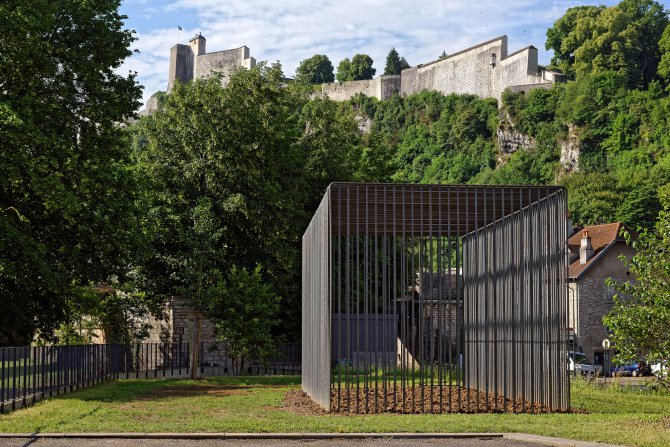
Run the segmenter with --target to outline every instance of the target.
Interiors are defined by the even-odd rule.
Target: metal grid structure
[[[565,286],[566,264],[566,192],[560,187],[378,184],[334,183],[329,187],[303,238],[302,355],[302,386],[306,393],[324,409],[336,412],[373,413],[387,411],[409,413],[440,412],[528,412],[565,411],[569,409],[567,306]]]

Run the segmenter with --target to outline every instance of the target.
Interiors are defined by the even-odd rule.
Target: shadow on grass
[[[197,380],[179,379],[137,379],[112,381],[57,397],[64,400],[98,401],[105,402],[128,402],[136,400],[166,400],[174,398],[189,397],[201,395],[218,395],[241,394],[255,388],[273,388],[300,385],[300,376],[245,376],[237,377],[224,376],[220,377],[210,377]]]

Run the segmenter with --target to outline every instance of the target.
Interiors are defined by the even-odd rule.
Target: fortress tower
[[[231,72],[236,69],[241,68],[252,69],[256,63],[254,58],[250,56],[250,49],[245,46],[238,48],[210,53],[206,53],[206,38],[199,33],[190,40],[188,45],[178,44],[171,47],[167,91],[171,92],[177,79],[180,83],[207,77],[215,73],[222,73],[222,83],[225,85]]]
[[[206,39],[199,33],[189,41],[192,51],[195,56],[199,56],[205,54],[206,46]]]

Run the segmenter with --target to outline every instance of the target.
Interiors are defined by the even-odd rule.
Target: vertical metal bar
[[[407,305],[408,299],[405,294],[412,294],[413,290],[407,290],[407,260],[408,240],[406,232],[407,222],[407,195],[405,189],[400,189],[402,203],[401,208],[401,216],[402,236],[400,240],[401,244],[400,250],[401,254],[400,265],[400,294],[398,314],[400,323],[401,341],[401,364],[400,375],[401,382],[400,387],[402,403],[402,412],[405,413],[407,401],[406,397],[407,385],[406,387],[408,357],[409,343],[407,328]]]
[[[442,216],[443,218],[442,204],[446,195],[447,207],[447,250],[450,254],[451,220],[452,216],[450,207],[451,201],[451,187],[438,190],[437,217],[437,270],[440,276],[438,284],[437,307],[438,317],[437,326],[437,347],[438,353],[437,357],[438,373],[439,407],[441,414],[444,410],[444,391],[448,391],[448,412],[452,412],[451,403],[452,387],[451,374],[449,374],[449,382],[446,382],[445,368],[447,360],[444,357],[444,342],[445,324],[451,321],[449,317],[450,303],[449,298],[451,283],[451,277],[450,262],[451,258],[448,253],[445,268],[444,249],[444,241]],[[442,279],[446,268],[449,272],[449,279],[446,285]],[[451,337],[448,342],[451,343]],[[451,362],[451,358],[447,361]]]
[[[374,360],[371,362],[374,369],[374,375],[372,379],[374,381],[375,395],[374,413],[378,413],[379,395],[379,368],[384,366],[380,362],[380,354],[383,352],[379,343],[379,332],[385,330],[385,325],[382,319],[380,323],[379,306],[379,283],[380,269],[378,253],[380,248],[378,244],[379,234],[378,220],[379,208],[379,190],[375,187],[374,196],[374,208],[372,224],[373,226],[373,234],[372,232],[374,255],[373,268],[374,290],[371,288],[374,298],[372,312],[374,316],[375,325],[374,338]]]
[[[391,301],[393,319],[392,320],[395,327],[396,338],[394,341],[395,349],[395,353],[393,373],[393,407],[397,409],[397,373],[399,368],[398,359],[401,358],[400,368],[402,368],[402,346],[400,342],[402,335],[398,326],[398,306],[402,304],[400,300],[402,291],[398,291],[398,281],[397,272],[398,268],[397,261],[397,244],[398,240],[397,215],[398,202],[397,195],[397,188],[394,184],[392,192],[393,197],[392,202],[392,249],[391,256],[392,278]]]
[[[346,345],[345,378],[347,397],[347,401],[346,412],[351,411],[351,406],[353,386],[352,382],[354,365],[353,360],[353,356],[351,326],[351,317],[353,289],[353,264],[354,255],[353,248],[353,238],[351,234],[351,191],[347,188],[346,207],[346,249],[347,253],[346,266],[346,292],[345,290],[346,314],[345,318],[346,326]]]
[[[383,186],[383,216],[374,223],[378,225],[380,221],[384,228],[381,233],[382,257],[381,255],[382,272],[381,310],[383,324],[382,341],[382,380],[383,402],[382,404],[385,411],[388,407],[388,380],[390,364],[389,336],[388,332],[390,327],[389,316],[387,310],[387,300],[389,299],[388,288],[388,279],[387,234],[387,206],[388,202],[387,197],[387,187]]]
[[[471,306],[470,298],[471,292],[471,285],[469,279],[472,270],[471,259],[471,249],[469,240],[464,236],[463,242],[464,250],[463,249],[464,266],[467,259],[468,268],[467,279],[464,272],[463,280],[464,282],[464,297],[463,302],[464,310],[464,319],[467,323],[468,327],[463,329],[467,331],[467,352],[465,353],[467,369],[464,372],[464,380],[463,384],[466,390],[466,398],[467,406],[466,411],[471,412],[470,390],[471,386],[471,374],[473,362],[472,337],[472,329]],[[470,188],[465,187],[465,230],[462,234],[467,235],[470,231],[470,221],[471,223],[469,194]],[[466,248],[466,240],[467,242],[467,251]],[[465,317],[467,312],[467,320]]]
[[[498,379],[499,359],[498,330],[498,298],[499,300],[497,275],[498,249],[496,225],[493,225],[489,232],[491,239],[491,260],[492,264],[490,268],[490,275],[492,282],[492,300],[490,312],[490,318],[492,321],[492,329],[493,370],[491,376],[495,396],[494,401],[494,411],[498,413],[498,398],[500,394]],[[497,220],[496,207],[496,190],[494,187],[491,192],[492,198],[492,214],[491,221]]]
[[[521,254],[522,258],[521,271],[521,288],[522,286],[520,317],[523,329],[520,335],[522,358],[521,369],[520,367],[523,400],[522,409],[522,413],[526,413],[530,396],[531,386],[527,372],[528,366],[533,361],[530,357],[530,348],[529,344],[530,340],[529,317],[529,302],[531,294],[530,287],[530,275],[529,271],[530,261],[530,245],[528,237],[530,229],[528,222],[530,215],[527,210],[522,212],[522,249]],[[522,189],[520,193],[523,197],[527,191]],[[529,200],[530,194],[525,200]],[[523,202],[519,205],[523,208]]]
[[[48,363],[49,383],[49,396],[51,397],[53,394],[53,390],[55,386],[55,372],[54,363],[55,361],[54,356],[55,352],[53,347],[49,347],[47,354]]]
[[[337,317],[337,329],[338,333],[337,338],[337,354],[336,361],[341,363],[336,364],[337,378],[336,377],[337,386],[337,400],[336,409],[339,411],[342,405],[342,369],[345,368],[346,375],[346,355],[343,356],[343,350],[342,343],[344,336],[344,325],[342,319],[344,314],[342,306],[342,295],[343,291],[342,282],[344,279],[342,270],[348,266],[348,260],[344,260],[342,256],[342,239],[347,237],[340,231],[337,234],[337,241],[336,260],[335,264],[337,267]],[[340,222],[340,230],[343,223]],[[342,217],[340,212],[340,220]]]
[[[457,295],[457,285],[458,267],[455,262],[456,250],[458,243],[458,237],[452,237],[452,221],[456,220],[458,211],[452,211],[455,204],[452,200],[452,195],[456,192],[456,187],[448,187],[442,197],[446,199],[446,204],[448,211],[446,226],[447,230],[447,237],[442,232],[443,224],[441,218],[442,210],[441,205],[443,200],[440,200],[440,206],[438,212],[440,216],[438,237],[441,246],[446,241],[446,246],[440,249],[441,265],[439,269],[441,277],[440,282],[440,304],[441,308],[437,331],[439,335],[438,341],[439,363],[448,369],[448,383],[445,376],[445,387],[449,394],[447,398],[447,412],[453,412],[453,392],[457,361],[454,363],[455,354],[453,341],[456,329],[454,321],[454,305]],[[448,342],[447,346],[443,345],[446,338]],[[459,394],[461,389],[456,388]],[[454,228],[457,222],[453,222]]]
[[[15,403],[17,395],[17,381],[16,377],[17,361],[17,348],[13,346],[12,350],[13,356],[12,364],[11,362],[12,368],[12,390],[11,394],[12,402],[12,410],[15,410]]]
[[[456,186],[456,229],[453,233],[449,227],[449,238],[454,240],[456,252],[454,265],[456,276],[455,283],[455,290],[451,291],[455,294],[450,303],[451,309],[456,311],[456,319],[449,322],[456,321],[456,327],[454,332],[450,331],[450,353],[454,338],[457,339],[456,368],[457,379],[456,386],[458,406],[457,411],[462,412],[462,396],[465,380],[463,367],[465,354],[463,349],[464,333],[464,306],[463,301],[464,297],[461,293],[462,282],[464,273],[464,262],[462,256],[459,256],[461,243],[461,214],[462,214],[460,201],[461,191],[460,186]],[[449,390],[453,389],[453,378],[450,373],[450,385]],[[450,219],[452,218],[451,207],[449,205]],[[454,411],[452,405],[450,401],[450,411]]]
[[[6,390],[5,379],[5,371],[7,366],[6,357],[6,348],[0,347],[0,414],[4,414],[5,410],[5,405],[6,395],[5,388]]]
[[[355,244],[353,253],[355,257],[355,267],[354,265],[355,274],[353,280],[352,298],[354,301],[352,305],[353,318],[355,327],[355,333],[352,341],[354,345],[354,349],[352,353],[354,367],[353,371],[356,388],[355,395],[355,409],[357,413],[360,412],[360,371],[359,356],[354,357],[353,353],[360,350],[360,292],[361,288],[360,281],[360,243],[361,239],[360,216],[360,190],[356,188],[355,195],[355,200],[354,204],[356,211],[355,235],[353,239]]]
[[[26,401],[28,390],[27,386],[28,378],[28,372],[29,352],[26,352],[28,348],[24,347],[22,350],[22,355],[23,373],[23,377],[21,382],[22,390],[22,394],[23,406],[25,407],[27,403],[27,399]]]
[[[421,292],[417,295],[418,301],[418,315],[414,316],[417,323],[417,337],[419,356],[419,378],[421,406],[422,414],[425,410],[424,406],[425,400],[424,394],[425,390],[423,377],[425,373],[424,365],[426,360],[424,351],[425,345],[423,321],[424,321],[424,314],[423,303],[426,293],[423,289],[426,285],[420,283],[424,268],[423,262],[424,254],[424,246],[423,242],[424,234],[424,214],[423,212],[424,206],[422,190],[419,190],[419,211],[420,217],[418,243],[419,245],[419,251],[417,281],[417,286],[422,288]]]
[[[369,229],[368,225],[369,219],[369,187],[365,186],[365,233],[363,239],[364,244],[363,286],[363,297],[364,301],[363,308],[363,364],[364,394],[365,400],[364,404],[366,413],[369,412],[369,368],[368,356],[370,355],[369,344],[369,298],[370,272],[369,245]]]
[[[434,404],[437,399],[438,412],[442,413],[442,385],[440,377],[442,358],[440,348],[441,335],[440,330],[440,323],[444,316],[444,291],[442,286],[447,276],[446,272],[442,269],[442,253],[440,253],[440,241],[439,236],[441,232],[439,225],[440,218],[435,215],[440,206],[442,196],[440,187],[429,186],[429,202],[428,245],[429,249],[428,260],[428,268],[431,281],[426,303],[428,316],[428,331],[430,367],[430,391],[431,413],[435,413]],[[434,395],[436,390],[438,394],[436,399]]]
[[[409,274],[412,287],[412,292],[410,300],[409,317],[409,322],[411,354],[411,365],[410,369],[411,377],[410,393],[411,403],[411,412],[415,413],[416,409],[415,376],[415,363],[417,359],[416,324],[416,302],[417,296],[416,285],[416,272],[415,261],[416,253],[415,226],[415,220],[413,217],[410,222],[410,245],[411,249]],[[413,216],[415,212],[415,189],[410,189],[410,216]]]

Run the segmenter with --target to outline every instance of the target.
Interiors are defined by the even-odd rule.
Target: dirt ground
[[[331,413],[348,414],[401,413],[448,413],[453,412],[476,413],[501,413],[505,412],[516,413],[546,413],[551,411],[548,407],[532,404],[524,400],[514,400],[471,389],[447,386],[439,387],[423,386],[403,389],[399,386],[365,390],[354,386],[349,388],[331,389]],[[296,390],[286,393],[282,408],[301,414],[325,414],[324,410],[311,400],[305,392]]]
[[[228,440],[222,439],[200,440],[178,439],[104,439],[83,439],[79,438],[55,439],[6,438],[0,440],[0,444],[4,447],[119,447],[136,447],[140,442],[143,447],[352,447],[405,447],[409,444],[407,439],[380,438],[364,439],[307,439],[303,440],[265,439],[256,440],[252,439]],[[414,447],[532,447],[537,444],[498,438],[448,439],[441,438],[437,439],[413,439],[409,442]]]

